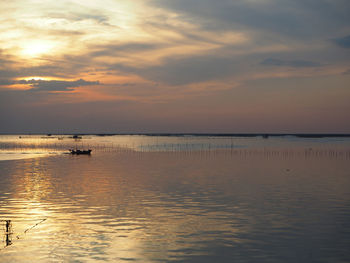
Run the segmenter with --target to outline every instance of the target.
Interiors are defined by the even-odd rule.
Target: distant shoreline
[[[76,135],[85,136],[89,135],[100,136],[145,136],[173,137],[185,137],[189,136],[198,137],[261,137],[265,138],[272,137],[287,137],[310,138],[334,138],[339,137],[343,138],[350,137],[350,134],[322,133],[323,134],[311,133],[61,133],[55,134],[57,133],[53,133],[49,136],[59,135],[57,136],[70,135]],[[44,135],[44,136],[49,134],[43,133],[0,133],[0,135]]]

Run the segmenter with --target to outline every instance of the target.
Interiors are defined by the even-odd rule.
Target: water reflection
[[[94,261],[187,262],[328,262],[346,262],[350,257],[347,246],[350,242],[350,193],[349,160],[346,156],[300,155],[295,152],[286,155],[266,154],[256,151],[241,153],[228,150],[205,153],[200,151],[187,153],[135,152],[97,152],[90,157],[84,156],[58,155],[42,158],[0,162],[0,219],[11,220],[13,227],[12,244],[0,252],[0,262],[25,262],[35,254],[35,262]],[[20,239],[13,239],[17,235],[21,235]]]

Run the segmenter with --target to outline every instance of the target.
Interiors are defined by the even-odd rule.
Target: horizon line
[[[31,133],[1,133],[0,131],[0,135],[44,135],[48,136],[57,135],[76,135],[85,136],[89,135],[98,136],[125,136],[129,135],[136,136],[180,136],[178,137],[185,136],[198,136],[229,137],[278,137],[291,136],[305,138],[311,138],[334,137],[350,137],[350,133],[257,133],[198,133],[172,133],[166,132],[162,133],[142,132],[137,132],[109,133],[50,133],[39,133],[35,132]]]

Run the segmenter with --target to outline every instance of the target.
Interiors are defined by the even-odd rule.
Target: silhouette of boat
[[[90,155],[92,150],[91,149],[87,150],[81,150],[75,149],[77,150],[71,149],[69,149],[70,153],[73,154],[79,155],[81,154]]]

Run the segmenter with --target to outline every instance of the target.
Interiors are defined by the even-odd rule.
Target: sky
[[[350,0],[136,0],[130,1],[108,0],[18,0],[4,1],[0,2],[0,133],[149,133],[153,132],[196,133],[350,133]]]

